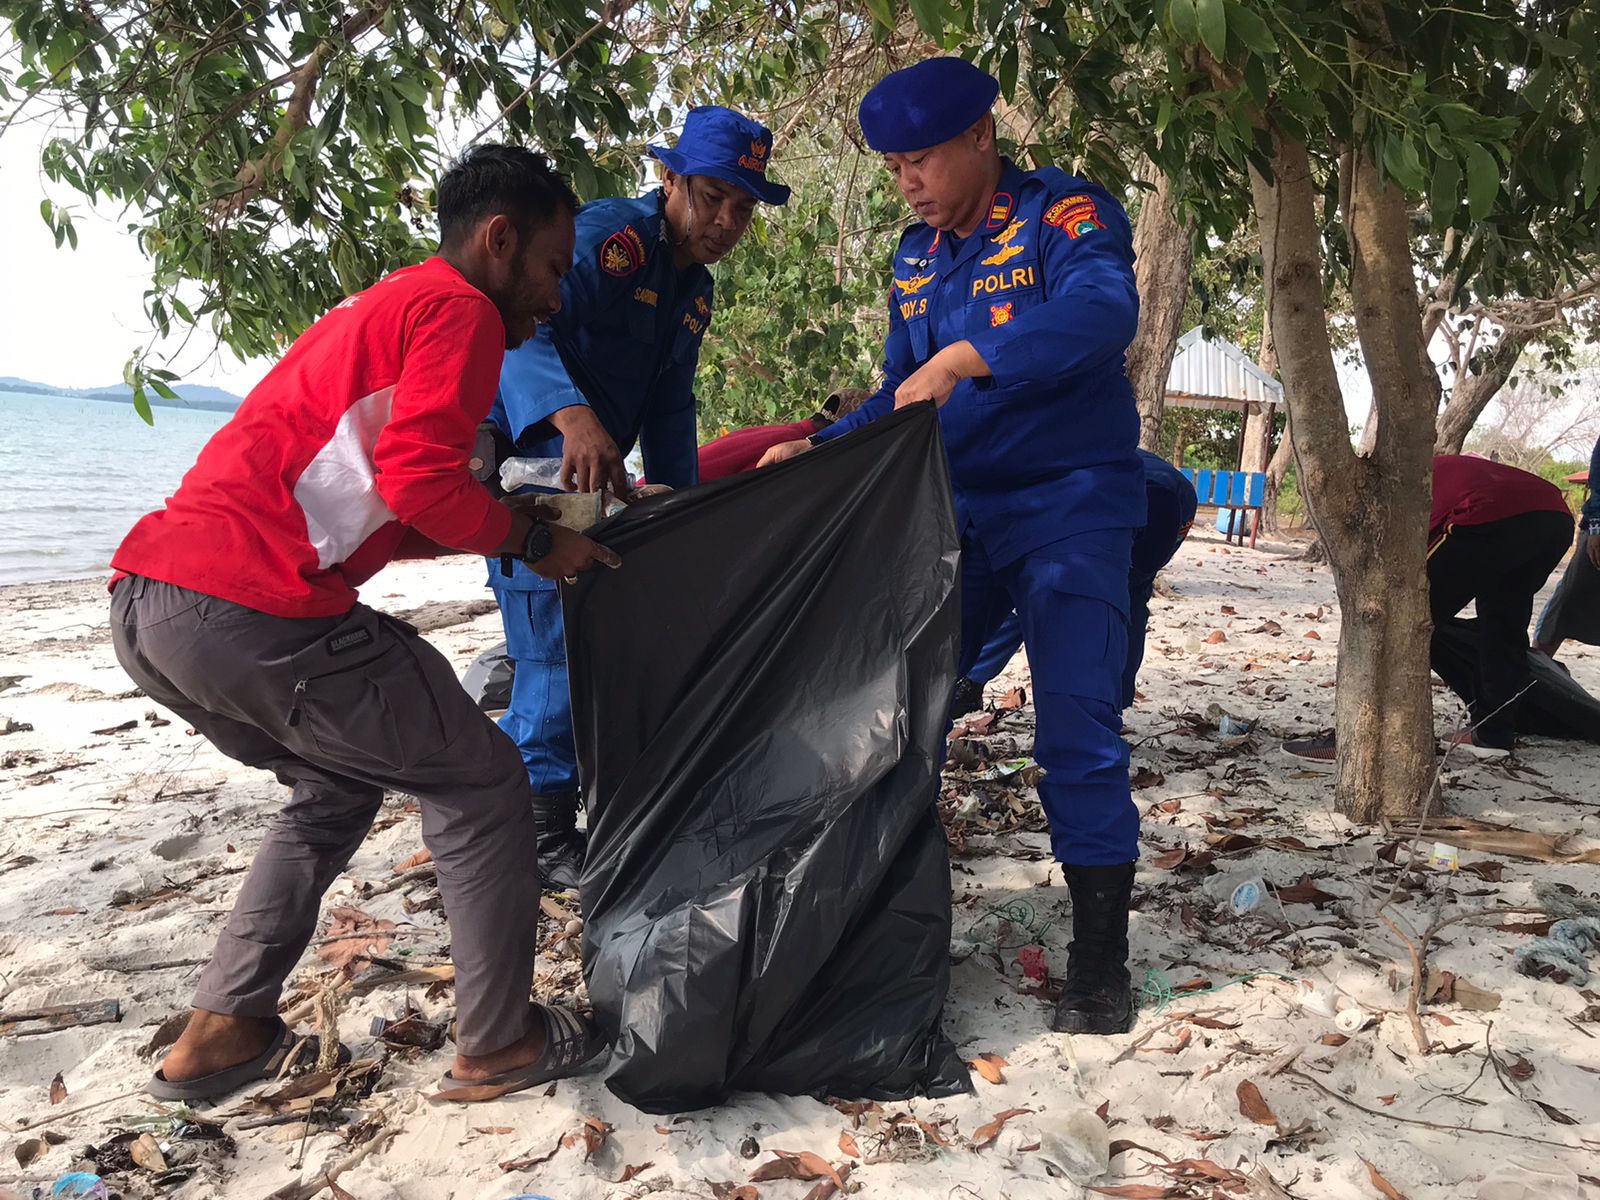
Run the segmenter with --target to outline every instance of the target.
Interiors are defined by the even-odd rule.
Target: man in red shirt
[[[702,483],[753,470],[768,449],[783,442],[806,439],[859,408],[872,393],[864,389],[842,389],[829,395],[820,410],[808,419],[792,423],[751,427],[729,432],[700,446],[698,454],[698,478]]]
[[[467,467],[477,428],[490,411],[505,349],[521,343],[559,306],[559,281],[573,259],[575,196],[542,157],[522,149],[490,145],[469,151],[438,183],[441,252],[344,301],[302,335],[205,448],[165,507],[137,522],[113,557],[112,634],[119,661],[150,698],[175,712],[230,757],[273,772],[294,793],[266,834],[196,994],[190,1022],[148,1087],[160,1099],[206,1100],[275,1074],[295,1041],[276,1013],[281,987],[315,932],[320,897],[360,845],[389,788],[417,796],[451,928],[458,1001],[456,1059],[444,1083],[531,1086],[572,1072],[602,1048],[594,1027],[568,1011],[530,1004],[539,890],[528,780],[516,748],[465,696],[448,661],[409,627],[358,602],[355,588],[409,547],[516,556],[547,577],[567,576],[617,557],[582,536],[495,501]]]
[[[1437,650],[1438,628],[1475,601],[1478,654],[1469,671],[1453,670],[1454,656],[1430,652],[1432,666],[1469,707],[1470,726],[1446,735],[1445,742],[1483,757],[1504,757],[1515,741],[1515,700],[1530,682],[1528,630],[1534,597],[1573,542],[1574,522],[1560,489],[1536,475],[1474,455],[1434,458],[1428,565],[1431,610]],[[1285,754],[1314,764],[1333,765],[1336,744],[1330,733],[1283,743]]]

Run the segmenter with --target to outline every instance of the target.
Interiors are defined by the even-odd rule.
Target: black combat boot
[[[1074,937],[1069,952],[1066,982],[1051,1023],[1054,1031],[1103,1035],[1127,1033],[1133,1025],[1134,1001],[1127,961],[1129,912],[1135,865],[1131,864],[1090,867],[1064,865],[1063,869],[1072,898]]]
[[[982,709],[984,692],[983,686],[968,678],[962,678],[958,680],[952,696],[949,718],[953,724],[964,714]]]
[[[586,839],[576,826],[579,797],[576,792],[548,795],[533,795],[533,810],[536,828],[538,864],[542,888],[546,891],[577,891],[586,856]]]

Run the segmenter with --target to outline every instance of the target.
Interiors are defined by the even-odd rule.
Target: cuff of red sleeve
[[[506,506],[490,499],[484,511],[483,519],[476,530],[467,538],[462,540],[457,548],[477,554],[489,556],[497,552],[511,532],[512,524],[512,513]]]

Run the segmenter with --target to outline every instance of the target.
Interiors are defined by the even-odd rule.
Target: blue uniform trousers
[[[1149,614],[1155,579],[1181,546],[1193,515],[1192,507],[1186,510],[1179,497],[1168,491],[1153,488],[1148,491],[1148,518],[1146,526],[1134,536],[1128,580],[1128,645],[1121,695],[1122,707],[1133,704],[1137,674],[1143,661]],[[1013,610],[984,638],[982,648],[970,672],[962,676],[981,686],[988,683],[1007,665],[1023,642],[1022,624]]]
[[[962,546],[962,653],[957,675],[971,677],[991,632],[1014,610],[1030,660],[1036,716],[1035,759],[1045,772],[1037,788],[1050,826],[1054,853],[1059,862],[1076,866],[1103,866],[1133,862],[1138,856],[1138,814],[1131,798],[1128,774],[1129,752],[1121,737],[1121,704],[1128,647],[1127,585],[1133,530],[1099,530],[1077,534],[1033,550],[1003,567],[994,565],[970,527]]]
[[[538,579],[536,587],[520,581],[517,587],[502,586],[492,579],[491,586],[500,608],[509,656],[516,662],[510,705],[499,724],[519,747],[534,794],[547,795],[575,792],[579,788],[560,598],[555,583]]]

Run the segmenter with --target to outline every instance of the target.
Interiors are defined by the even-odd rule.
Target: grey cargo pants
[[[232,759],[273,772],[293,792],[261,844],[194,999],[196,1008],[257,1018],[274,1016],[282,985],[315,932],[320,899],[369,831],[386,789],[404,791],[420,799],[422,839],[433,854],[451,931],[458,1005],[458,1051],[470,1055],[491,1054],[527,1032],[540,889],[528,777],[516,747],[467,697],[446,659],[407,625],[360,604],[339,617],[294,619],[278,617],[163,582],[132,575],[115,584],[111,605],[112,640],[121,665],[153,701],[173,711]]]

